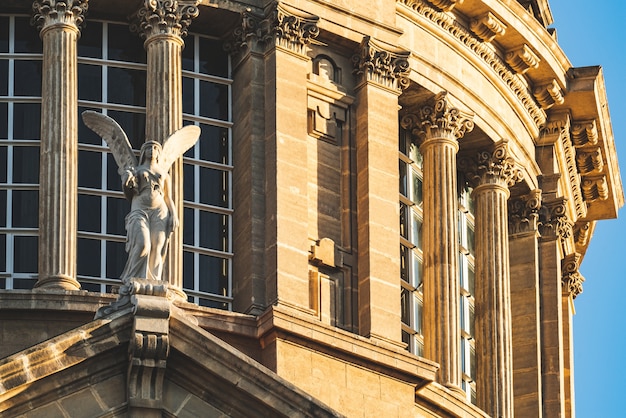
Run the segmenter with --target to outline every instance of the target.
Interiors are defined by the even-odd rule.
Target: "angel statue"
[[[133,278],[161,280],[170,235],[179,223],[170,193],[171,189],[169,171],[171,164],[196,143],[200,134],[200,128],[196,126],[187,126],[175,132],[161,144],[155,141],[147,141],[142,146],[138,163],[126,134],[118,123],[108,116],[92,111],[86,111],[81,114],[85,125],[102,137],[109,147],[117,164],[125,196],[131,203],[131,209],[125,220],[127,234],[126,249],[128,256],[127,262],[121,275],[122,283],[128,283]]]

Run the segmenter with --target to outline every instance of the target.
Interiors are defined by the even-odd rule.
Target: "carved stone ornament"
[[[586,121],[577,121],[573,122],[571,129],[571,138],[573,143],[576,148],[588,145],[596,145],[598,141],[598,133],[595,120],[590,120]]]
[[[573,225],[566,215],[566,207],[567,199],[561,197],[549,201],[543,200],[539,213],[539,231],[542,237],[549,239],[556,239],[567,240],[573,233]]]
[[[496,36],[505,34],[506,25],[490,12],[488,12],[480,17],[471,21],[470,24],[470,28],[473,33],[484,42],[491,42]]]
[[[88,0],[65,0],[61,1],[53,0],[37,0],[33,2],[32,7],[34,13],[31,22],[40,31],[45,28],[57,24],[62,24],[72,26],[80,29],[84,21],[85,16],[88,10]]]
[[[364,77],[364,80],[374,82],[380,85],[395,90],[406,89],[410,84],[409,76],[410,71],[408,58],[411,52],[398,49],[393,49],[388,46],[379,43],[365,35],[360,46],[360,52],[353,56],[354,72],[357,76]]]
[[[535,97],[543,109],[548,109],[557,104],[561,105],[564,101],[563,91],[562,90],[554,78],[551,82],[541,85],[537,86],[533,91]]]
[[[473,117],[472,113],[463,111],[458,108],[453,106],[448,95],[447,91],[442,91],[435,96],[431,103],[421,107],[417,113],[412,113],[404,115],[400,122],[401,126],[412,134],[414,138],[424,141],[428,139],[439,138],[443,137],[448,138],[460,139],[468,132],[472,131],[474,127]]]
[[[509,225],[509,233],[512,234],[527,232],[537,231],[538,227],[539,214],[539,210],[541,206],[541,189],[534,189],[529,194],[509,199],[508,203]]]
[[[194,18],[199,15],[199,10],[197,6],[201,0],[144,0],[142,5],[136,13],[129,29],[133,32],[137,32],[142,39],[148,39],[156,35],[169,35],[183,37],[187,35],[188,28]]]
[[[605,175],[599,175],[595,176],[587,176],[583,177],[582,182],[582,186],[583,196],[587,202],[592,202],[596,200],[604,200],[608,199],[609,195],[609,190]]]
[[[539,64],[540,59],[532,50],[528,45],[525,44],[517,49],[507,52],[505,58],[506,61],[516,73],[522,74],[532,68],[537,68]]]
[[[600,147],[594,147],[596,148],[582,149],[577,150],[576,157],[576,164],[581,175],[596,174],[602,172],[604,167],[604,163]]]
[[[452,10],[455,6],[455,5],[463,3],[463,0],[428,0],[432,5],[441,10],[445,12],[448,12]]]
[[[590,235],[591,227],[591,222],[577,222],[574,227],[574,233],[575,241],[576,245],[585,248],[587,247]]]
[[[562,284],[564,293],[571,296],[574,300],[583,290],[584,277],[579,273],[579,264],[581,255],[577,253],[573,253],[564,257],[561,264],[562,272]]]
[[[279,46],[301,55],[306,55],[306,46],[312,42],[319,34],[318,22],[319,17],[281,3],[277,2],[270,4],[262,16],[249,10],[243,12],[241,26],[236,28],[233,32],[233,37],[231,41],[225,43],[225,48],[228,52],[235,53],[243,48],[264,50],[272,46]]]
[[[474,158],[468,157],[461,158],[459,162],[459,169],[465,173],[469,182],[475,187],[486,184],[496,184],[510,188],[515,184],[523,180],[523,173],[511,155],[508,144],[508,140],[504,139],[494,144],[491,151],[479,151]]]

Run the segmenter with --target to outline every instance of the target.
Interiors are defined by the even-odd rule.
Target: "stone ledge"
[[[43,310],[91,312],[95,313],[98,308],[108,304],[116,299],[117,295],[111,294],[103,294],[78,290],[77,291],[44,289],[46,290],[0,290],[0,311],[17,310]]]

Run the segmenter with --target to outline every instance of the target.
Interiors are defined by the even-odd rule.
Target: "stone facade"
[[[624,199],[600,67],[572,68],[549,29],[552,19],[547,1],[428,0],[246,1],[147,0],[140,2],[90,0],[25,2],[13,0],[3,12],[12,47],[0,51],[0,63],[10,65],[10,89],[0,91],[0,111],[6,106],[9,130],[0,132],[0,155],[10,167],[0,174],[0,200],[12,215],[0,220],[0,237],[7,254],[0,271],[5,290],[0,290],[0,410],[2,416],[463,417],[575,417],[571,328],[574,303],[584,284],[579,269],[597,221],[614,218]],[[108,156],[99,143],[87,143],[78,125],[79,108],[93,108],[119,117],[145,115],[145,139],[161,141],[184,124],[199,124],[206,134],[198,148],[172,166],[173,193],[182,224],[170,241],[165,281],[135,280],[121,289],[109,272],[122,233],[113,231],[116,207],[103,202],[93,231],[78,208],[90,195],[106,203],[122,194],[108,183],[102,192],[89,181],[110,175],[105,168],[95,174],[81,158],[96,152],[105,167]],[[40,138],[21,138],[16,115],[22,103],[40,104]],[[26,146],[39,146],[39,180],[25,186],[14,166]],[[16,204],[22,191],[38,190],[39,224],[22,226]],[[41,91],[23,95],[17,67],[40,60]],[[133,103],[115,102],[123,79],[105,78],[118,70],[132,79]],[[38,237],[38,249],[32,259],[18,254],[23,237]],[[100,95],[87,95],[89,70],[97,69]],[[90,259],[81,244],[102,236],[102,245]],[[35,52],[22,53],[21,36],[30,39]],[[89,24],[102,28],[95,43]],[[207,149],[217,144],[222,153],[218,159]],[[103,276],[87,274],[91,262]],[[398,138],[408,138],[409,152]]]

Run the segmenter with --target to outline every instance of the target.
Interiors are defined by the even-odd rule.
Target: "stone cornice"
[[[563,294],[570,296],[574,299],[583,291],[583,286],[584,278],[579,272],[579,264],[582,256],[578,253],[573,253],[564,257],[561,263]]]
[[[428,0],[428,2],[432,4],[435,7],[442,11],[447,12],[451,11],[457,4],[461,4],[465,0]]]
[[[509,234],[513,234],[537,231],[538,230],[539,210],[541,206],[541,189],[536,189],[525,195],[516,197],[509,199],[508,203],[509,225]]]
[[[410,132],[414,138],[423,141],[434,138],[440,138],[459,139],[474,128],[473,113],[463,111],[453,105],[446,91],[443,91],[434,96],[430,103],[420,107],[417,113],[408,113],[403,116],[400,123],[402,127]]]
[[[508,144],[508,140],[504,139],[493,144],[493,149],[480,151],[473,157],[467,156],[459,160],[459,169],[465,173],[468,180],[475,188],[479,186],[491,184],[510,188],[517,183],[523,180],[523,175],[522,171],[511,155]]]
[[[74,27],[80,30],[84,21],[85,16],[88,10],[88,0],[65,0],[61,1],[55,0],[35,0],[32,5],[33,15],[31,22],[34,25],[41,31],[53,25],[65,25]]]
[[[536,125],[540,127],[545,123],[546,117],[545,111],[537,104],[529,88],[511,68],[494,50],[492,46],[487,44],[479,37],[459,23],[454,17],[433,7],[424,0],[396,0],[400,3],[404,4],[419,16],[428,20],[448,33],[468,48],[489,66],[503,81],[518,99]]]
[[[141,38],[147,40],[154,36],[161,35],[167,35],[179,37],[183,37],[187,35],[188,28],[194,18],[199,15],[198,5],[201,0],[144,0],[142,5],[137,11],[130,27],[131,31],[138,33]]]
[[[409,86],[409,80],[408,76],[410,71],[408,59],[410,55],[409,51],[394,49],[386,45],[381,44],[368,36],[364,36],[359,48],[359,52],[353,56],[354,74],[358,77],[362,77],[363,81],[373,82],[387,88],[398,91]]]
[[[319,34],[319,17],[299,10],[280,3],[272,3],[262,15],[249,10],[243,12],[241,26],[234,29],[232,39],[225,44],[226,50],[232,53],[236,53],[245,48],[256,51],[264,51],[271,46],[279,46],[300,55],[306,55],[306,46],[314,40]]]

